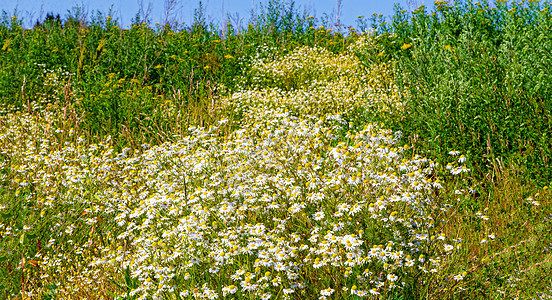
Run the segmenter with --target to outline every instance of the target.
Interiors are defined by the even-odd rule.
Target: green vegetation
[[[552,235],[551,148],[552,84],[548,51],[552,46],[550,2],[447,3],[439,0],[433,13],[421,7],[410,14],[399,7],[390,23],[377,14],[368,20],[359,17],[358,29],[331,29],[326,19],[317,19],[295,9],[294,3],[270,0],[244,28],[229,24],[223,29],[206,23],[200,3],[193,25],[186,27],[178,24],[149,26],[137,17],[131,28],[122,30],[116,20],[99,12],[87,18],[77,6],[64,20],[50,15],[31,29],[22,29],[22,19],[3,13],[0,24],[0,294],[2,299],[261,299],[515,299],[552,299]]]
[[[397,11],[391,24],[378,28],[386,33],[381,43],[386,52],[387,57],[394,58],[402,76],[397,77],[400,86],[408,87],[411,95],[405,102],[407,112],[402,120],[396,120],[389,126],[405,132],[421,151],[431,150],[431,157],[443,158],[450,149],[459,149],[470,155],[479,174],[487,174],[496,166],[498,159],[509,165],[515,165],[523,169],[525,179],[540,186],[549,185],[552,181],[552,90],[552,76],[549,71],[552,64],[552,58],[548,55],[552,42],[552,15],[550,3],[531,1],[514,2],[498,1],[493,4],[483,1],[474,4],[461,2],[451,6],[442,1],[437,1],[436,10],[429,13],[422,7],[413,12],[411,16],[404,11]]]
[[[0,33],[3,44],[0,54],[0,102],[2,111],[32,110],[55,100],[63,99],[63,105],[74,105],[83,116],[78,126],[93,142],[111,134],[119,148],[130,145],[135,146],[143,142],[162,142],[172,135],[172,130],[178,132],[192,124],[210,124],[219,117],[206,110],[214,96],[235,86],[234,78],[243,74],[247,63],[262,45],[273,47],[280,54],[302,45],[319,46],[335,51],[342,51],[346,45],[342,34],[332,34],[324,29],[314,29],[318,21],[277,1],[271,1],[246,28],[236,28],[229,23],[225,31],[206,23],[201,6],[197,9],[195,22],[189,28],[179,28],[157,25],[153,28],[138,21],[129,29],[121,29],[116,20],[98,13],[92,16],[90,21],[83,20],[82,9],[75,8],[63,23],[51,17],[29,31],[22,28],[22,20],[4,13]],[[175,114],[181,118],[170,124],[162,108],[168,102],[175,102]],[[47,78],[48,70],[53,70],[57,89],[53,89]]]

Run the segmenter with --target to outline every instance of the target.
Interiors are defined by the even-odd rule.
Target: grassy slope
[[[547,291],[551,284],[546,276],[550,268],[550,191],[539,188],[550,183],[551,116],[549,58],[546,54],[551,42],[549,6],[530,2],[512,6],[497,2],[495,9],[485,5],[458,4],[450,8],[441,4],[433,14],[418,9],[411,18],[399,10],[391,24],[379,24],[381,36],[354,54],[368,65],[389,61],[396,66],[395,80],[403,90],[405,113],[380,114],[364,113],[367,119],[381,122],[395,130],[401,130],[415,154],[422,154],[444,165],[459,158],[447,155],[450,150],[459,150],[468,157],[467,165],[473,171],[460,179],[444,168],[437,169],[444,189],[435,195],[437,209],[433,219],[446,221],[436,224],[434,231],[462,241],[461,251],[450,257],[443,272],[429,277],[420,273],[413,279],[419,286],[402,294],[407,297],[504,297],[534,297]],[[112,145],[117,150],[126,147],[137,148],[144,143],[156,144],[177,139],[174,134],[185,135],[190,125],[214,124],[224,116],[218,114],[217,94],[228,95],[241,89],[232,79],[238,76],[252,76],[249,68],[260,44],[269,44],[280,57],[301,45],[321,46],[335,52],[343,51],[353,40],[317,27],[316,21],[300,14],[281,15],[269,21],[260,21],[249,28],[231,29],[223,38],[199,20],[191,30],[176,32],[138,25],[124,32],[110,19],[85,27],[68,23],[62,28],[52,22],[28,32],[20,29],[17,19],[6,20],[0,29],[2,102],[6,110],[20,110],[39,116],[39,103],[55,103],[51,126],[65,130],[55,134],[59,145],[49,150],[62,149],[65,141],[75,142],[78,136],[84,137],[87,144],[102,142],[107,135],[113,135]],[[38,199],[32,188],[22,188],[12,180],[19,177],[10,167],[13,162],[3,153],[1,216],[4,235],[0,266],[4,287],[12,293],[41,282],[26,282],[35,271],[33,264],[24,263],[24,270],[17,270],[22,254],[31,256],[47,243],[40,212],[32,208]],[[133,283],[121,270],[103,269],[107,277],[113,276],[122,288],[110,287],[119,293]],[[68,211],[63,217],[73,221],[72,211],[87,209],[58,202],[59,209]],[[260,84],[288,89],[290,84],[278,80]],[[37,233],[23,234],[25,224],[39,224]],[[7,129],[12,113],[3,116],[0,124]],[[363,126],[366,122],[357,117],[350,120],[354,126]],[[291,8],[275,5],[271,15]],[[466,272],[465,280],[457,282],[452,276]],[[225,117],[244,118],[242,112]],[[17,234],[7,234],[7,227],[13,227]],[[308,79],[295,74],[297,82]],[[242,82],[256,82],[253,77]]]

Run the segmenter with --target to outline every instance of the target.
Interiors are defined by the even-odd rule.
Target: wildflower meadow
[[[552,299],[552,202],[551,183],[552,91],[550,47],[552,43],[551,3],[538,1],[475,3],[436,1],[434,12],[421,7],[410,13],[398,6],[391,21],[377,15],[359,18],[356,27],[336,26],[294,8],[294,3],[271,0],[247,26],[227,25],[224,31],[206,22],[200,4],[192,26],[150,24],[139,19],[128,29],[120,28],[115,18],[100,12],[87,16],[78,6],[63,18],[51,16],[26,30],[20,17],[3,13],[0,28],[0,299],[536,299]]]

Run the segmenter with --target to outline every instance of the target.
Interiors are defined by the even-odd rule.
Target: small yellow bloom
[[[11,39],[6,39],[2,48],[3,51],[7,50],[9,48],[11,41]]]
[[[412,43],[408,43],[410,44],[405,44],[401,46],[401,50],[405,50],[411,47],[412,45]]]

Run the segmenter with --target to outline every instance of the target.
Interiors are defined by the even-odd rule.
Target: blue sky
[[[120,23],[123,27],[127,27],[138,11],[140,1],[145,9],[150,2],[152,9],[150,15],[152,23],[164,23],[165,17],[165,7],[168,0],[39,0],[0,0],[0,10],[6,10],[11,16],[15,8],[19,11],[18,15],[24,19],[26,28],[38,19],[43,20],[47,12],[59,13],[62,18],[66,15],[68,10],[77,5],[85,7],[90,12],[98,10],[107,13],[112,4],[113,6],[114,17],[118,17]],[[342,24],[350,26],[356,25],[355,21],[359,15],[369,16],[375,13],[392,16],[394,4],[399,3],[403,8],[408,9],[410,4],[411,9],[423,4],[432,10],[433,0],[341,0],[340,20]],[[232,16],[231,20],[234,25],[239,18],[244,22],[248,20],[252,8],[258,7],[259,3],[266,3],[268,0],[203,0],[203,2],[208,20],[216,24],[221,24],[227,20],[227,13]],[[314,17],[322,17],[324,13],[335,16],[337,9],[338,0],[296,0],[294,5],[302,9],[307,8]],[[194,10],[198,7],[199,0],[172,0],[176,2],[174,18],[181,23],[192,24]]]

